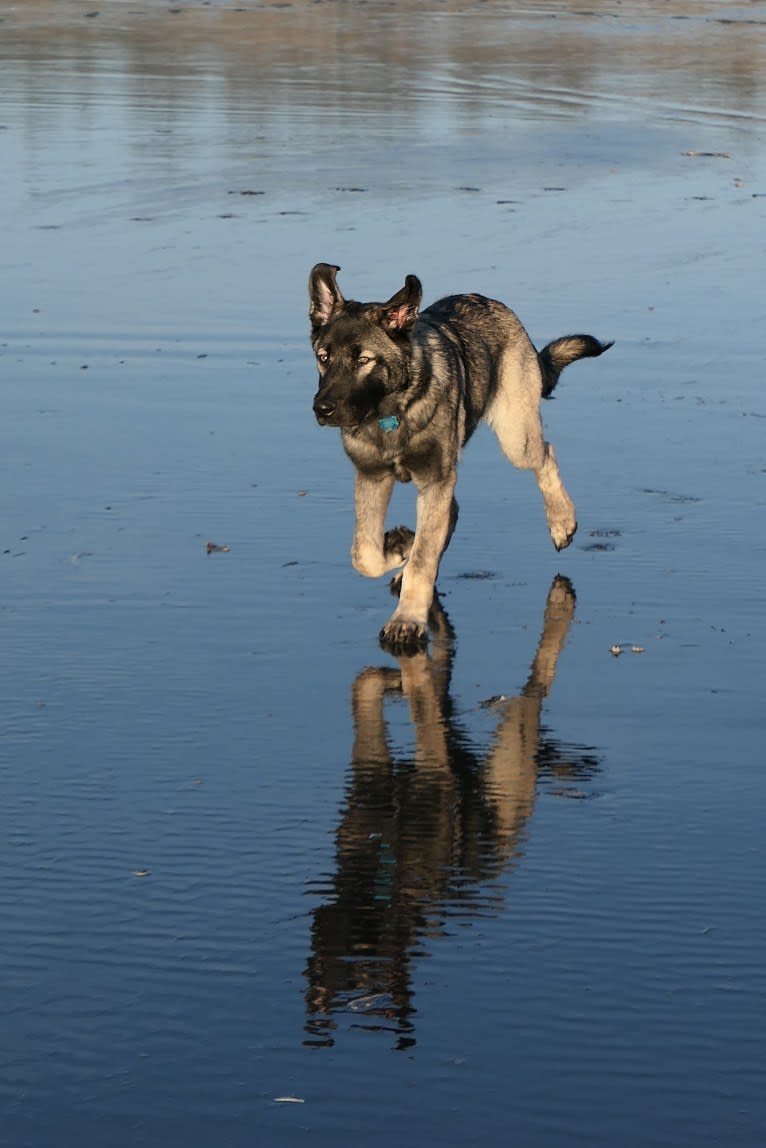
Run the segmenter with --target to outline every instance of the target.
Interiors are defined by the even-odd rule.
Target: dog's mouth
[[[316,419],[320,426],[341,426],[345,420],[343,416],[347,413],[344,409],[344,405],[321,393],[316,393],[313,403],[313,411]]]
[[[319,425],[337,427],[350,431],[359,429],[377,419],[379,415],[379,409],[386,393],[382,385],[373,380],[368,382],[362,387],[353,387],[323,386],[315,393],[313,401],[313,411]]]
[[[342,412],[332,412],[326,413],[315,410],[315,418],[320,426],[326,426],[350,429],[359,425],[357,421],[348,419],[348,417],[344,417]]]
[[[324,401],[315,401],[313,408],[315,417],[320,426],[336,427],[348,430],[355,430],[372,421],[377,417],[375,410],[370,410],[363,414],[353,410],[349,410],[347,405],[340,406]]]

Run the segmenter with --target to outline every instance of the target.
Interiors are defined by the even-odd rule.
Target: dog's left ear
[[[316,329],[327,323],[332,316],[342,309],[345,302],[344,298],[336,282],[336,274],[341,269],[337,266],[324,263],[317,263],[310,272],[309,285],[310,307],[309,313],[312,329]]]
[[[420,280],[414,274],[407,274],[404,287],[398,292],[381,307],[381,322],[384,328],[393,332],[408,333],[418,318],[419,308],[422,296],[422,286]]]

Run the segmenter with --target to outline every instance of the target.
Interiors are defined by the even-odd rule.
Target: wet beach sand
[[[0,1139],[15,1148],[158,1145],[446,1145],[761,1147],[766,1127],[764,997],[764,540],[763,237],[766,232],[766,17],[761,3],[480,2],[149,3],[0,3],[0,466],[0,619],[3,1037],[0,1041]],[[554,553],[533,479],[510,468],[489,431],[478,431],[460,466],[461,521],[443,564],[429,653],[397,661],[378,648],[376,634],[392,609],[388,588],[351,570],[352,475],[334,431],[317,428],[310,411],[316,376],[307,336],[307,272],[319,260],[340,264],[348,296],[385,299],[414,271],[429,301],[456,291],[481,291],[513,306],[538,345],[575,329],[616,341],[606,357],[570,367],[543,415],[581,524],[570,549]],[[400,488],[391,521],[413,522],[412,490]]]

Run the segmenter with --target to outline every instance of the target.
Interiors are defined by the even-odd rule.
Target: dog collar
[[[378,422],[381,429],[385,432],[395,431],[400,426],[399,418],[395,415],[390,415],[379,418]]]

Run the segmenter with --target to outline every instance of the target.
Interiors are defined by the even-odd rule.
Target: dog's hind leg
[[[385,533],[385,517],[395,480],[393,474],[371,476],[357,471],[355,489],[355,530],[351,553],[353,566],[360,573],[369,577],[378,577],[402,566],[408,558],[414,536],[413,532],[404,527],[398,527]]]
[[[562,550],[570,544],[577,529],[575,506],[565,487],[561,478],[553,446],[548,442],[544,442],[544,457],[541,465],[533,470],[542,496],[550,535],[557,550]]]
[[[505,367],[503,380],[486,415],[487,421],[495,432],[504,453],[510,462],[518,468],[532,470],[542,495],[549,531],[555,547],[558,551],[569,545],[577,529],[575,507],[561,479],[553,446],[545,441],[539,407],[541,388],[540,371],[535,357],[518,366]]]
[[[562,481],[552,443],[544,441],[541,424],[539,429],[528,436],[523,444],[518,442],[515,435],[510,442],[497,434],[503,450],[508,460],[520,469],[532,469],[542,496],[550,535],[556,550],[562,550],[569,545],[577,529],[575,506]]]

